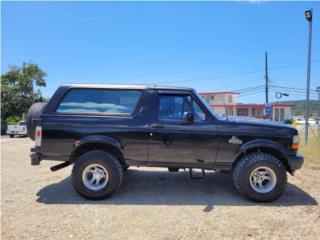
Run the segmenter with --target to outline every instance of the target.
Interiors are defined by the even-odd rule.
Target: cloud
[[[87,16],[89,17],[84,17],[83,20],[87,22],[91,22],[96,20],[96,17],[92,16]]]

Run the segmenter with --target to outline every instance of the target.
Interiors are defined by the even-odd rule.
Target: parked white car
[[[6,133],[11,137],[14,137],[16,135],[22,136],[26,136],[27,134],[27,130],[26,121],[21,121],[16,125],[9,125],[8,124]]]
[[[298,118],[294,121],[298,124],[305,124],[305,118]],[[316,124],[316,120],[315,120],[311,118],[309,118],[308,123],[311,124]]]

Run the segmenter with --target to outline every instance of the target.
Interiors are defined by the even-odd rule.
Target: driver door
[[[216,157],[217,149],[217,128],[208,113],[203,108],[202,103],[191,94],[169,93],[158,93],[157,110],[151,121],[149,142],[148,159],[149,163],[163,163],[188,165],[197,164],[209,164],[213,163]],[[185,112],[189,112],[193,113],[194,119],[191,123],[185,123],[183,120],[183,116]]]

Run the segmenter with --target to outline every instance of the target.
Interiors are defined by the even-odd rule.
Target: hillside
[[[294,106],[292,110],[292,115],[295,116],[300,115],[304,115],[305,104],[305,100],[296,100],[292,101],[281,101],[276,103],[291,104],[295,105]],[[318,114],[319,104],[317,100],[310,100],[310,115],[316,115]]]

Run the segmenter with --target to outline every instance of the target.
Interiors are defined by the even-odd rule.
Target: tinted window
[[[141,91],[135,90],[118,90],[96,89],[73,89],[68,92],[62,101],[59,105],[56,111],[62,113],[94,113],[117,114],[129,114],[133,113],[136,106],[139,98],[141,95]]]
[[[195,121],[202,121],[206,120],[206,116],[205,114],[199,106],[191,97],[191,96],[180,95],[174,96],[176,95],[160,95],[159,106],[159,111],[158,109],[159,114],[158,116],[159,120],[167,120],[182,121],[184,112],[193,112]]]

